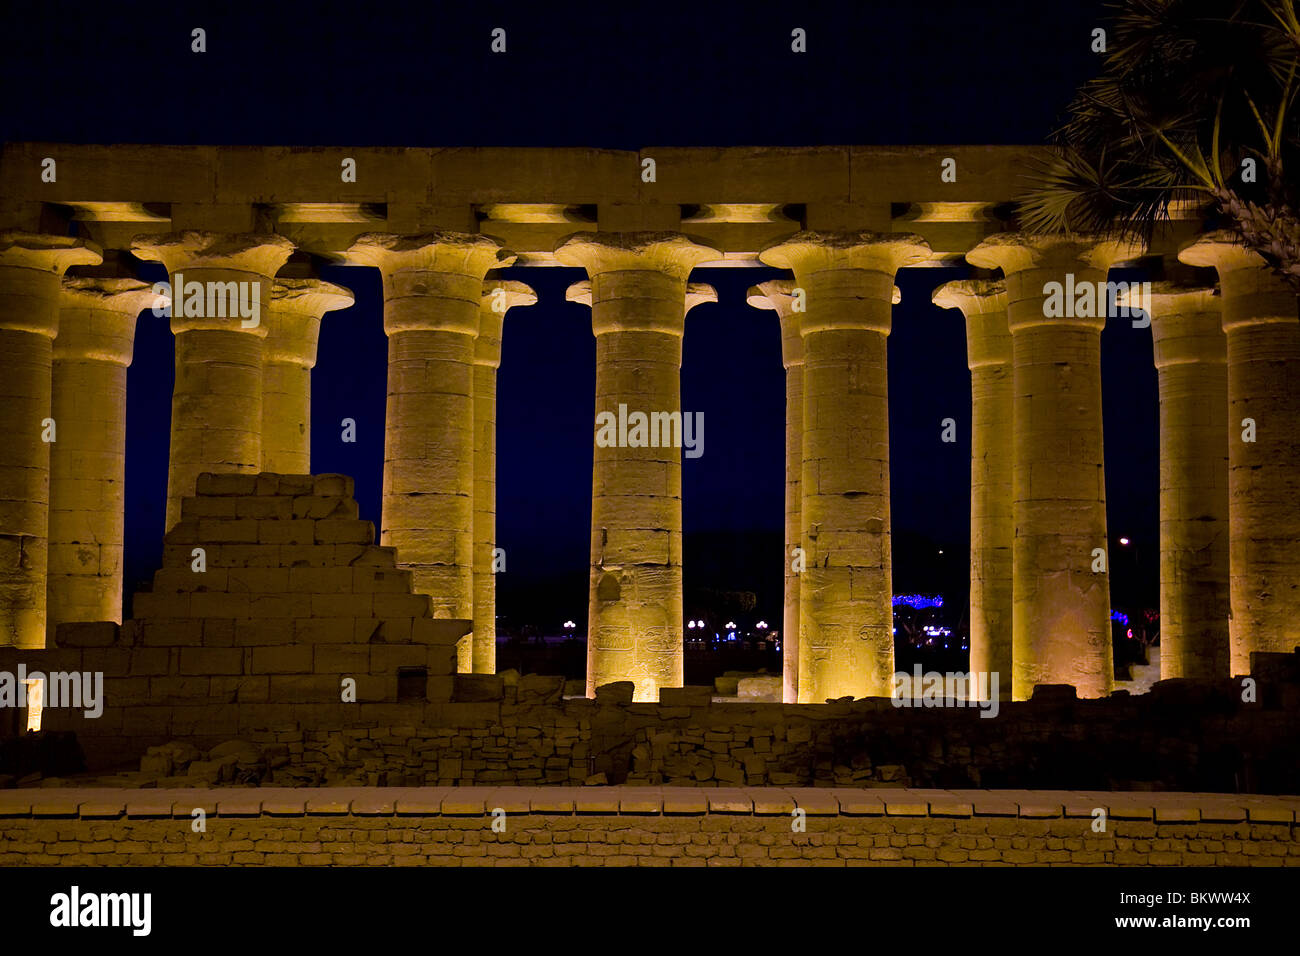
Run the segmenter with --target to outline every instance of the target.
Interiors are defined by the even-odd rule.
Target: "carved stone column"
[[[696,264],[720,258],[720,252],[674,232],[582,233],[563,241],[555,252],[561,264],[585,267],[591,279],[593,333],[596,337],[596,414],[617,416],[621,433],[635,412],[670,424],[675,414],[680,425],[678,443],[641,444],[630,429],[609,444],[597,428],[594,452],[587,684],[588,697],[600,686],[613,681],[632,680],[637,701],[657,701],[660,688],[683,686],[683,616],[681,466],[686,420],[680,397],[681,348],[688,300],[687,277]]]
[[[1110,264],[1138,253],[1130,246],[1090,239],[1003,234],[991,236],[966,255],[969,262],[981,268],[1001,268],[1005,276],[1013,361],[1014,463],[1012,477],[1015,535],[1013,542],[1013,698],[1027,700],[1036,684],[1072,684],[1082,698],[1109,695],[1113,684],[1101,396],[1100,333],[1106,322],[1105,280]]]
[[[179,521],[181,498],[194,495],[198,475],[205,472],[255,474],[262,471],[263,365],[266,315],[273,276],[292,253],[293,244],[282,236],[190,231],[137,237],[131,245],[135,256],[164,264],[170,274],[172,291],[171,326],[175,336],[175,383],[173,392],[166,531]]]
[[[353,294],[345,288],[313,278],[275,278],[266,319],[267,334],[264,349],[262,420],[262,471],[283,474],[309,474],[311,441],[311,378],[316,359],[321,319],[325,312],[349,308],[354,302]]]
[[[514,306],[530,306],[538,300],[530,286],[520,282],[489,278],[484,282],[477,337],[474,344],[473,400],[474,408],[473,620],[472,644],[469,661],[461,661],[458,670],[484,674],[496,674],[496,612],[493,556],[496,546],[496,478],[497,372],[501,362],[503,323],[507,311]]]
[[[1252,651],[1288,653],[1300,642],[1300,379],[1300,324],[1295,293],[1267,267],[1262,257],[1240,245],[1231,233],[1220,232],[1200,237],[1180,252],[1179,259],[1192,266],[1215,266],[1220,278],[1223,329],[1226,335],[1228,407],[1227,421],[1229,552],[1231,605],[1230,664],[1233,675],[1248,674]]]
[[[889,331],[896,269],[926,261],[930,248],[919,236],[852,232],[802,232],[760,252],[763,263],[794,270],[796,287],[805,292],[807,308],[800,321],[804,360],[800,541],[806,555],[806,570],[800,575],[799,702],[811,704],[842,697],[891,696],[893,668],[892,581],[889,489],[888,387],[886,342]]]
[[[488,236],[450,232],[437,232],[415,236],[370,233],[360,236],[348,252],[349,261],[378,267],[383,275],[389,354],[381,544],[396,546],[399,566],[412,571],[415,591],[431,596],[435,617],[473,620],[474,468],[474,367],[484,279],[489,269],[512,264],[514,257]],[[462,664],[472,659],[472,636],[467,634],[457,652]]]
[[[58,334],[53,343],[52,412],[58,427],[58,441],[51,445],[48,602],[48,627],[51,633],[59,622],[122,621],[127,366],[131,364],[137,315],[158,300],[149,284],[130,277],[65,277],[63,281]]]
[[[946,283],[934,291],[932,300],[937,306],[960,309],[966,320],[968,363],[972,376],[970,610],[970,670],[976,673],[998,673],[999,696],[1010,696],[1012,677],[1012,560],[1013,522],[1012,487],[1013,437],[1012,344],[1007,319],[1007,295],[1002,281],[963,280]]]
[[[57,422],[52,422],[52,341],[58,330],[61,276],[69,266],[101,262],[98,248],[80,239],[14,231],[0,232],[0,644],[36,649],[46,646],[49,482],[51,438],[58,439]]]

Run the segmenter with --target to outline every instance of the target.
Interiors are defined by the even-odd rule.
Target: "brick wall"
[[[740,866],[1179,865],[1300,866],[1300,837],[1295,820],[1300,798],[1225,797],[1199,794],[1124,795],[1083,792],[745,789],[590,788],[240,790],[144,791],[0,791],[0,865],[446,865],[450,866],[577,865]],[[205,832],[194,832],[194,809],[205,812]],[[1105,810],[1105,832],[1095,830],[1098,807]],[[795,810],[803,810],[803,832],[797,832]]]

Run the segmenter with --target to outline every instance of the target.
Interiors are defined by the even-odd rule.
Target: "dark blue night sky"
[[[262,4],[249,14],[223,4],[34,4],[0,12],[0,139],[140,143],[430,146],[559,145],[636,149],[657,145],[1042,143],[1077,88],[1098,66],[1088,47],[1091,29],[1103,22],[1100,3],[955,2],[924,4],[607,4],[496,4],[471,11],[454,4]],[[540,304],[508,313],[499,394],[498,538],[508,555],[507,574],[498,579],[502,624],[585,620],[590,509],[594,342],[588,309],[563,300],[580,269],[512,270],[539,291]],[[695,308],[688,319],[682,378],[684,408],[706,413],[706,454],[683,465],[687,590],[702,587],[757,591],[759,616],[780,620],[784,381],[775,316],[745,306],[745,289],[774,269],[699,270],[692,278],[716,284],[720,302]],[[969,387],[962,316],[929,305],[930,290],[963,270],[906,271],[889,344],[896,591],[944,591],[950,605],[965,604],[969,534]],[[386,358],[378,273],[368,269],[329,266],[323,276],[355,290],[357,306],[325,317],[313,387],[313,471],[355,475],[363,516],[379,521]],[[1112,570],[1113,603],[1154,603],[1157,577],[1157,403],[1149,333],[1136,334],[1120,319],[1102,335],[1110,528],[1138,542],[1139,568]],[[150,576],[162,549],[173,342],[163,319],[142,315],[128,384],[127,587]],[[188,36],[195,25],[208,30],[208,53],[191,54]],[[489,53],[490,30],[507,29],[508,54]],[[939,421],[957,419],[959,443],[939,442]],[[789,52],[793,27],[808,31],[808,54]],[[359,423],[356,444],[339,441],[344,416]]]

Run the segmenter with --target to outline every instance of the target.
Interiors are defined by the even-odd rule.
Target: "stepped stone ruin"
[[[178,736],[210,740],[281,726],[338,725],[368,712],[371,705],[451,699],[457,641],[470,630],[470,620],[432,618],[429,597],[412,592],[411,572],[397,568],[393,548],[374,545],[374,524],[359,519],[351,478],[340,475],[279,475],[201,474],[195,496],[181,499],[181,520],[165,535],[163,564],[149,589],[134,595],[134,618],[120,627],[111,622],[62,624],[56,630],[56,645],[38,657],[45,670],[103,672],[105,697],[114,704],[95,720],[83,720],[79,711],[44,709],[41,725],[50,731],[75,726],[81,736],[94,736],[98,758],[138,756],[141,744],[158,744]],[[14,670],[19,657],[34,671],[32,654],[0,648],[0,668]],[[363,708],[340,717],[340,708]]]

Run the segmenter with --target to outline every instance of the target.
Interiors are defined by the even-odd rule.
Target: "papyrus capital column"
[[[262,470],[262,397],[263,341],[268,333],[265,322],[272,278],[295,248],[283,236],[187,231],[136,237],[131,248],[137,257],[162,263],[168,271],[172,288],[171,327],[175,336],[175,384],[173,393],[166,530],[179,521],[181,498],[193,495],[199,473],[256,473]],[[235,301],[247,307],[248,317],[232,313]]]
[[[1012,672],[1012,552],[1013,530],[1012,482],[1013,440],[1012,339],[1007,320],[1007,294],[1003,281],[961,280],[946,283],[935,290],[931,300],[940,307],[960,310],[965,318],[968,364],[972,375],[970,609],[970,671],[998,675],[999,695],[1010,697]]]
[[[127,369],[132,359],[134,335],[138,314],[158,300],[149,284],[127,276],[65,277],[62,284],[59,332],[53,344],[52,406],[59,440],[52,444],[49,529],[48,626],[51,633],[58,623],[80,621],[122,621],[122,559],[124,542],[126,397]]]
[[[981,268],[1003,269],[1007,293],[1008,323],[1012,335],[1014,447],[1012,482],[1015,534],[1013,542],[1013,698],[1027,700],[1036,684],[1071,684],[1083,698],[1109,695],[1113,685],[1108,571],[1101,571],[1096,552],[1107,548],[1099,335],[1106,322],[1105,276],[1112,263],[1139,254],[1131,244],[1092,238],[1001,234],[990,237],[966,255],[969,262]]]
[[[685,316],[689,303],[687,277],[695,265],[722,257],[720,252],[678,233],[633,232],[625,233],[580,233],[562,241],[555,253],[561,264],[585,267],[591,280],[592,325],[596,340],[596,415],[612,415],[626,423],[632,414],[678,416],[678,445],[655,442],[656,447],[628,441],[603,442],[597,429],[594,453],[587,682],[588,697],[602,684],[623,680],[634,681],[636,701],[657,701],[660,687],[681,687],[684,680],[681,473],[682,444],[688,423],[680,399],[680,365]],[[703,301],[710,294],[698,289],[693,301]]]
[[[802,314],[794,311],[793,280],[769,280],[748,289],[747,300],[751,307],[775,311],[780,325],[782,361],[786,369],[784,589],[782,635],[783,703],[798,703],[799,576],[794,569],[794,549],[798,547],[800,539],[803,392],[803,344],[798,325]]]
[[[1222,330],[1221,298],[1210,288],[1194,288],[1161,281],[1153,285],[1146,305],[1130,294],[1125,301],[1149,311],[1158,379],[1160,427],[1160,678],[1222,679],[1230,676],[1229,637],[1229,605],[1228,436],[1228,402],[1226,338]]]
[[[1233,674],[1249,674],[1252,651],[1288,653],[1300,642],[1300,469],[1300,326],[1296,295],[1267,265],[1262,256],[1242,246],[1232,233],[1220,232],[1203,236],[1182,249],[1178,259],[1190,265],[1217,268],[1220,281],[1223,330],[1226,335],[1228,408],[1227,419],[1229,547],[1231,608],[1230,625],[1230,663]]]
[[[381,544],[396,547],[399,566],[412,571],[415,591],[431,596],[435,617],[473,620],[474,421],[475,338],[478,334],[484,278],[490,268],[512,264],[514,257],[488,236],[453,232],[436,232],[411,236],[371,233],[360,236],[346,254],[351,262],[378,267],[382,275],[385,298],[384,321],[389,343]],[[458,654],[462,664],[471,659],[472,635],[464,637]]]
[[[483,284],[478,333],[474,343],[473,397],[474,416],[473,625],[471,646],[467,648],[469,660],[460,660],[458,670],[493,675],[496,671],[496,631],[494,553],[496,546],[496,483],[497,371],[500,367],[504,319],[508,310],[516,306],[531,306],[538,299],[532,288],[521,282],[488,277]]]
[[[895,271],[928,260],[931,249],[920,236],[849,232],[801,232],[760,252],[763,263],[795,271],[794,287],[803,290],[807,310],[799,317],[803,349],[803,401],[800,491],[800,541],[806,569],[800,575],[798,700],[806,704],[842,697],[890,696],[893,659],[889,486],[888,388],[886,337],[890,333]]]
[[[54,433],[48,432],[52,411],[52,338],[58,333],[60,277],[72,265],[100,263],[102,257],[97,247],[80,239],[6,230],[0,233],[0,644],[37,649],[46,645],[46,634],[50,444],[43,436],[58,438],[56,421]]]
[[[318,279],[278,277],[274,280],[269,307],[265,319],[267,333],[264,345],[262,421],[262,471],[284,474],[310,474],[311,422],[311,371],[316,363],[320,324],[325,312],[349,308],[355,299],[348,289]]]

